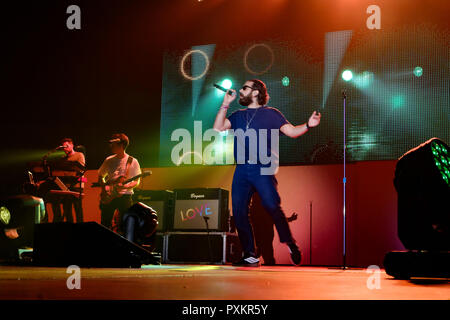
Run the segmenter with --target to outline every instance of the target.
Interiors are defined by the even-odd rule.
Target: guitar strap
[[[133,160],[133,157],[131,156],[129,156],[127,160],[126,169],[125,177],[127,178],[128,176],[130,167]]]

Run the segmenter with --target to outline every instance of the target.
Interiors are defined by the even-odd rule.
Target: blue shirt
[[[251,159],[250,153],[251,149],[249,143],[251,139],[249,136],[245,136],[245,146],[242,145],[242,140],[238,140],[236,133],[236,130],[241,129],[246,134],[248,125],[248,129],[253,129],[256,134],[257,147],[256,160],[257,164],[267,165],[260,159],[260,138],[264,138],[267,146],[267,156],[271,157],[271,148],[272,144],[271,137],[271,129],[279,130],[283,125],[289,123],[284,116],[278,109],[266,106],[263,106],[254,110],[250,108],[238,110],[232,113],[228,118],[231,124],[231,128],[235,132],[234,141],[234,155],[236,163],[241,164],[238,160],[238,147],[244,148],[245,152],[245,163],[249,163]],[[266,129],[267,134],[263,137],[260,133],[259,129]]]

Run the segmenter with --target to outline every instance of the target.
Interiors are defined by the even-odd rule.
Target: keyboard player
[[[66,195],[62,194],[57,196],[57,200],[52,202],[52,209],[54,217],[53,222],[63,222],[65,217],[67,222],[74,222],[72,208],[74,209],[77,223],[83,222],[83,211],[81,197],[76,197],[72,195]],[[83,153],[74,150],[74,144],[72,138],[65,138],[60,141],[61,148],[64,152],[65,156],[59,160],[64,161],[77,162],[84,167],[85,165],[85,157]],[[63,171],[58,174],[61,181],[72,191],[81,192],[84,187],[82,177],[68,173],[67,174]],[[63,210],[63,216],[61,213],[61,205]]]

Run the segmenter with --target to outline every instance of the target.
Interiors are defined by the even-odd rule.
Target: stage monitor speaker
[[[152,253],[129,241],[120,235],[95,222],[88,222],[84,223],[51,223],[39,224],[35,225],[33,256],[33,264],[39,266],[66,267],[70,265],[76,265],[80,267],[129,268],[139,268],[143,264],[160,264],[160,261]]]
[[[176,197],[173,224],[172,230],[177,231],[210,231],[225,232],[229,231],[229,212],[228,207],[229,193],[227,190],[216,188],[198,188],[194,189],[175,189]]]
[[[135,202],[141,202],[149,206],[156,211],[158,218],[158,226],[156,230],[158,232],[165,232],[171,228],[171,222],[173,219],[173,213],[175,201],[175,192],[168,190],[136,190],[133,198]]]

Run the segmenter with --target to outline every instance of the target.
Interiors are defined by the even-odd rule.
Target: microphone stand
[[[81,217],[81,221],[79,222],[83,222],[84,218],[84,214],[82,204],[83,182],[84,183],[83,178],[84,180],[84,174],[85,174],[87,170],[86,168],[86,164],[85,162],[84,169],[82,172],[80,178],[79,176],[80,182],[79,201],[79,208]],[[86,158],[86,156],[84,152],[82,152],[81,146],[77,146],[77,150],[78,149],[80,150],[76,152],[80,152],[83,153]],[[74,217],[77,219],[76,221],[78,224],[78,217]],[[85,160],[86,162],[86,159]]]
[[[342,269],[347,269],[346,262],[346,185],[347,181],[346,172],[346,97],[347,99],[346,89],[342,90],[343,102],[343,158],[343,262]]]
[[[84,170],[83,170],[80,177],[79,176],[80,182],[80,186],[78,202],[79,200],[79,208],[78,208],[81,220],[82,221],[78,221],[78,217],[76,216],[76,222],[78,223],[82,223],[84,219],[83,219],[84,217],[82,203],[83,186],[84,180],[83,182],[85,171],[86,173],[86,169]],[[76,211],[75,214],[76,215]]]
[[[312,265],[312,207],[313,205],[311,200],[310,203],[310,233],[309,231],[310,235],[309,247],[310,253],[310,265]]]
[[[209,231],[209,227],[208,223],[209,217],[204,216],[203,218],[204,218],[206,224],[207,236],[208,247],[209,253],[210,263],[213,264],[214,264],[212,257],[212,253],[210,239]]]
[[[343,259],[341,267],[332,267],[329,269],[338,269],[347,270],[348,268],[346,264],[346,181],[346,125],[346,97],[347,99],[346,88],[341,91],[343,99],[343,138],[343,252],[342,257]]]
[[[343,262],[340,268],[335,267],[329,269],[337,269],[348,270],[349,268],[347,265],[347,256],[346,237],[347,239],[346,230],[346,185],[347,181],[346,170],[346,103],[347,97],[346,88],[341,91],[343,99],[343,127],[344,125],[343,132],[343,256],[342,254]],[[351,268],[354,269],[360,269],[358,268]]]
[[[46,178],[50,178],[50,166],[49,168],[47,160],[49,156],[49,155],[57,151],[57,148],[55,148],[50,150],[42,157],[42,159],[44,172],[46,173],[48,177]]]

